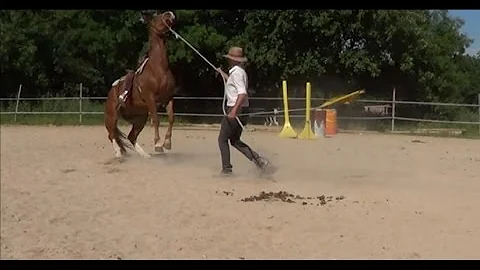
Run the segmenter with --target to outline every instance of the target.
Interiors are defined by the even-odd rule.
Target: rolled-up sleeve
[[[238,94],[247,94],[246,75],[242,72],[237,72],[234,72],[231,74],[233,83],[235,86]]]

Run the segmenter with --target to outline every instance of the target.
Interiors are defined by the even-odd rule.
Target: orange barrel
[[[326,109],[325,124],[325,135],[333,135],[337,134],[337,113],[335,109]]]
[[[315,109],[313,113],[314,117],[314,121],[312,121],[312,129],[315,130],[315,122],[319,127],[323,121],[324,128],[324,135],[333,135],[337,134],[337,119],[336,110],[334,109]],[[315,135],[319,135],[321,134],[317,134]]]

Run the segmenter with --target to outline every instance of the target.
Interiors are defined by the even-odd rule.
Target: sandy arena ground
[[[340,134],[333,138],[308,141],[278,138],[274,132],[247,132],[243,139],[266,154],[279,169],[271,177],[259,176],[253,166],[236,151],[231,151],[236,178],[217,178],[220,163],[216,139],[218,131],[174,130],[173,152],[146,160],[133,153],[122,162],[113,160],[113,151],[103,127],[57,127],[1,126],[1,258],[109,258],[118,259],[184,258],[233,259],[289,258],[480,258],[480,140],[434,138],[393,135]],[[327,196],[325,206],[317,199],[292,199],[295,203],[276,201],[241,202],[243,198],[261,193],[283,191],[303,197]],[[147,152],[152,152],[152,130],[148,126],[139,137]],[[415,138],[424,142],[412,142]]]

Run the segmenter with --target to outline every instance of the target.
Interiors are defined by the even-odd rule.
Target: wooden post
[[[79,88],[79,122],[81,125],[82,121],[82,105],[83,91],[83,87],[82,83],[80,83]]]
[[[395,112],[396,90],[394,86],[392,93],[392,111],[391,128],[391,132],[394,132],[395,130]]]
[[[16,124],[17,118],[18,109],[19,105],[20,99],[22,88],[22,84],[20,84],[19,89],[17,95],[16,106],[15,108],[14,121]]]

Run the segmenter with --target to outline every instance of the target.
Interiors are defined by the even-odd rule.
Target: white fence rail
[[[390,105],[392,109],[391,115],[387,116],[357,117],[346,117],[338,116],[337,119],[364,120],[391,120],[391,132],[395,131],[395,120],[418,122],[468,125],[478,125],[480,134],[480,94],[478,94],[478,104],[464,104],[450,103],[428,102],[406,101],[400,101],[396,100],[396,92],[394,88],[392,96],[392,100],[371,100],[359,99],[355,102],[368,103],[373,103],[386,105]],[[22,85],[20,85],[16,98],[0,98],[0,102],[16,102],[15,111],[0,111],[0,115],[14,115],[14,123],[17,119],[17,115],[79,115],[79,123],[83,122],[82,115],[102,115],[104,111],[84,111],[82,103],[86,100],[106,100],[106,97],[87,97],[83,96],[83,88],[81,83],[78,97],[47,97],[21,98]],[[478,121],[473,122],[465,121],[455,121],[402,117],[396,115],[396,104],[405,105],[421,105],[472,108],[477,108],[478,112]],[[21,101],[41,101],[44,100],[79,100],[78,111],[19,111],[19,105]],[[188,113],[176,112],[175,114],[179,116],[208,117],[223,117],[223,114],[193,113]],[[224,97],[175,97],[174,100],[216,100],[221,101]],[[282,97],[249,97],[250,100],[259,100],[282,101]],[[265,111],[263,112],[257,112],[249,114],[251,116],[260,116],[271,115],[273,111]],[[289,101],[304,101],[305,98],[293,98],[288,98]],[[312,98],[311,101],[323,101],[328,100],[323,98]],[[296,111],[305,111],[305,108],[288,110],[291,112]],[[304,115],[290,115],[290,117],[304,117]],[[158,113],[161,115],[165,115],[165,113]],[[282,113],[283,109],[278,111]]]

